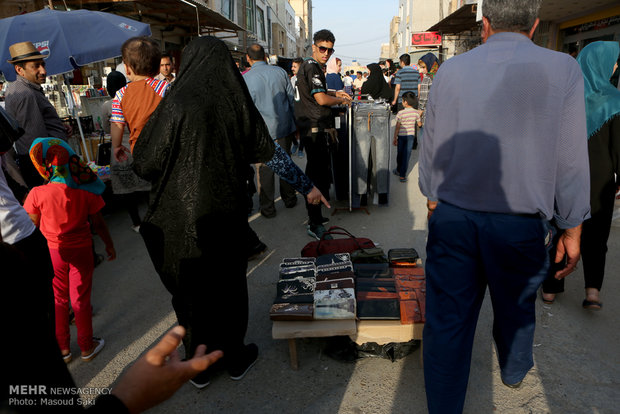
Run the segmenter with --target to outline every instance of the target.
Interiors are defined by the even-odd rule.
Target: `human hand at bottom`
[[[184,384],[199,373],[203,371],[224,355],[222,351],[215,351],[205,355],[206,349],[205,345],[198,346],[194,358],[182,362],[178,354],[177,348],[185,334],[185,329],[181,326],[177,326],[172,329],[150,350],[137,361],[121,378],[117,386],[113,389],[112,394],[119,398],[132,414],[144,411],[168,399]]]
[[[316,186],[312,188],[312,189],[306,196],[307,202],[310,204],[318,205],[322,203],[328,208],[332,208],[331,207],[329,203],[322,194]]]

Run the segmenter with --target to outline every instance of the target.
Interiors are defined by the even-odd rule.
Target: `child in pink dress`
[[[55,301],[56,338],[66,363],[71,361],[69,318],[69,299],[74,312],[78,335],[78,342],[83,360],[90,361],[100,352],[105,343],[104,339],[93,337],[91,297],[92,279],[94,265],[90,224],[105,243],[108,260],[115,260],[116,252],[106,224],[100,211],[105,204],[101,196],[105,188],[104,184],[90,168],[78,157],[67,143],[60,139],[52,138],[38,138],[33,143],[30,150],[30,157],[37,170],[49,183],[33,188],[27,197],[23,206],[47,240],[54,269],[53,285]]]

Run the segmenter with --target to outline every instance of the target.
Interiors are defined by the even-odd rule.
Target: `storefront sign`
[[[412,34],[412,46],[434,46],[441,45],[441,41],[442,39],[441,35],[437,32],[420,32]]]
[[[570,35],[588,31],[599,30],[607,27],[616,25],[620,23],[620,15],[598,20],[567,28],[565,31],[565,35]]]

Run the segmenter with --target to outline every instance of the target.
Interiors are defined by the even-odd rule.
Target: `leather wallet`
[[[352,288],[338,288],[336,289],[315,290],[314,295],[314,319],[356,319],[356,307],[355,290]]]
[[[322,274],[333,273],[337,273],[345,271],[349,271],[353,272],[353,264],[350,261],[346,262],[322,265],[317,266],[317,273]]]
[[[316,266],[335,264],[347,262],[350,262],[351,260],[349,253],[332,253],[334,254],[329,254],[318,256],[316,259]]]
[[[280,280],[289,279],[301,278],[314,277],[316,276],[316,271],[313,265],[305,265],[307,266],[302,266],[288,267],[280,268],[279,276]]]
[[[373,278],[390,277],[389,267],[389,263],[353,263],[354,271],[357,277],[364,278]]]
[[[355,279],[355,275],[353,272],[349,271],[342,271],[344,272],[326,273],[318,273],[316,277],[317,284],[319,282],[337,279],[344,279],[349,278],[354,280]]]
[[[315,265],[315,263],[316,259],[312,257],[299,257],[295,258],[284,258],[280,264],[280,267],[302,266],[305,265]]]
[[[273,320],[313,320],[313,303],[279,303],[277,304],[273,304],[270,310],[270,318]]]
[[[357,304],[357,314],[359,319],[366,319],[397,320],[401,319],[400,305],[398,299],[382,299],[362,300],[358,299]]]

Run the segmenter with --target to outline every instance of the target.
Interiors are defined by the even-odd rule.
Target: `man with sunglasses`
[[[332,32],[324,29],[317,32],[313,35],[312,57],[305,60],[299,69],[297,76],[295,114],[302,142],[307,154],[306,174],[315,184],[324,196],[329,200],[329,190],[331,181],[329,143],[329,130],[333,130],[334,124],[331,107],[344,104],[349,105],[351,101],[350,96],[342,91],[336,92],[328,91],[324,71],[325,65],[334,51],[335,38]],[[309,218],[308,223],[308,234],[319,240],[325,231],[323,224],[329,220],[322,216],[320,203],[314,204],[306,203]]]

